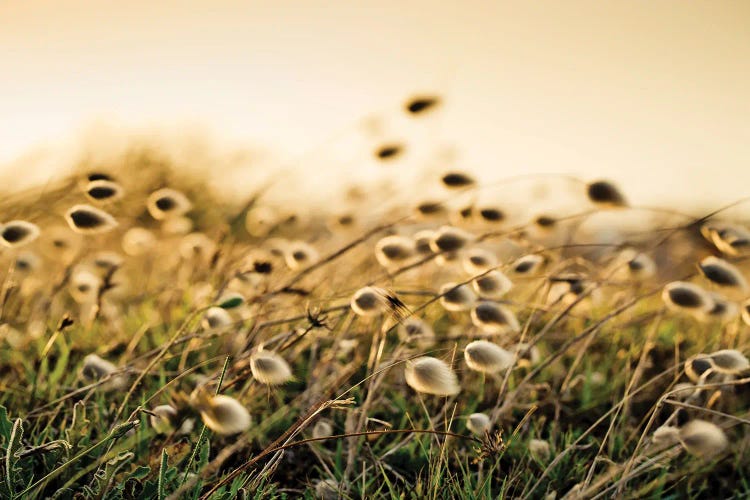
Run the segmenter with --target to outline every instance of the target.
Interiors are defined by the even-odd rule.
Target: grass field
[[[655,211],[649,225],[633,229],[607,219],[637,212],[611,184],[567,182],[580,207],[569,214],[540,213],[513,219],[502,204],[478,206],[474,201],[486,186],[459,172],[442,178],[442,198],[388,206],[356,191],[328,212],[267,203],[261,190],[238,203],[205,189],[201,179],[183,179],[177,165],[165,165],[144,156],[92,176],[93,166],[59,184],[3,197],[0,309],[0,497],[5,498],[636,498],[742,498],[750,496],[750,449],[747,353],[750,313],[743,274],[749,233],[724,210],[695,217]],[[586,225],[598,216],[610,224]],[[698,286],[670,285],[681,280]]]

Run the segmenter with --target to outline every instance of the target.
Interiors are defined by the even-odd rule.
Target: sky
[[[718,204],[750,195],[750,3],[745,0],[575,0],[426,2],[421,0],[335,1],[87,1],[3,0],[0,11],[0,176],[13,179],[22,170],[48,176],[68,168],[69,158],[58,149],[104,130],[110,138],[132,134],[207,135],[216,148],[260,147],[283,165],[316,171],[317,182],[331,184],[355,172],[380,168],[351,151],[372,141],[406,137],[419,143],[411,168],[456,166],[490,180],[531,172],[565,172],[587,178],[612,178],[636,201],[653,204]],[[400,103],[417,91],[442,94],[446,105],[425,123],[413,125],[398,117]],[[360,138],[363,118],[374,115],[383,118],[373,137]],[[434,151],[453,150],[450,160],[437,160]]]

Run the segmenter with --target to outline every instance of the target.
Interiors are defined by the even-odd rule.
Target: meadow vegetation
[[[329,207],[310,211],[305,205],[267,201],[262,187],[238,203],[206,188],[201,178],[188,178],[156,152],[143,149],[109,166],[83,164],[61,183],[3,196],[0,232],[0,497],[5,498],[571,498],[740,498],[750,496],[749,370],[750,312],[746,271],[750,232],[727,206],[701,215],[629,206],[626,195],[610,182],[551,177],[511,179],[490,186],[459,170],[441,172],[432,180],[437,198],[425,198],[417,185],[411,202],[386,203],[383,194],[353,188]],[[388,169],[406,145],[388,142],[370,153]],[[521,182],[541,186],[523,207],[506,201]],[[430,111],[438,99],[427,97],[408,102],[404,111],[415,116]],[[544,208],[546,192],[565,193],[569,209]]]

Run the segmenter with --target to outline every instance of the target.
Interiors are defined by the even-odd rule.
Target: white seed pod
[[[713,362],[710,357],[704,354],[699,354],[688,359],[685,363],[684,368],[686,374],[691,381],[696,384],[702,383],[705,378],[706,377],[715,371]]]
[[[476,295],[470,287],[464,284],[446,283],[440,287],[439,293],[441,296],[439,300],[441,305],[448,311],[467,311],[473,307],[477,299]]]
[[[462,265],[464,269],[468,274],[473,276],[487,272],[494,268],[498,265],[498,260],[496,255],[488,250],[478,247],[468,249],[462,257]]]
[[[213,257],[216,251],[216,243],[203,233],[201,232],[194,232],[184,236],[180,241],[179,252],[182,257],[187,260],[198,259],[207,260]]]
[[[90,381],[96,381],[110,377],[108,381],[99,386],[104,390],[116,390],[123,389],[127,384],[127,377],[123,374],[111,376],[119,369],[114,364],[102,358],[95,354],[89,354],[83,359],[83,363],[81,371],[81,375],[86,379]]]
[[[186,216],[176,216],[163,220],[160,226],[162,233],[166,235],[175,236],[185,235],[193,231],[194,225],[192,220]]]
[[[447,211],[445,204],[441,202],[427,199],[421,202],[416,205],[415,210],[418,216],[422,219],[428,220],[431,219],[438,218],[445,215]]]
[[[367,286],[358,290],[353,296],[350,303],[352,309],[354,313],[360,316],[367,317],[389,312],[393,314],[397,317],[401,316],[405,310],[404,304],[392,293],[384,289],[377,287]]]
[[[406,361],[405,365],[405,379],[407,384],[415,390],[420,393],[444,396],[449,396],[457,394],[461,391],[456,374],[451,369],[444,361],[431,357],[422,357]]]
[[[747,255],[750,251],[750,232],[744,227],[736,224],[709,222],[702,226],[701,232],[705,238],[715,245],[718,250],[727,255],[736,256]]]
[[[73,231],[82,234],[98,234],[107,232],[117,227],[118,223],[110,214],[92,206],[83,204],[79,204],[72,207],[68,210],[65,216],[67,223]]]
[[[284,254],[285,262],[290,269],[295,270],[305,268],[315,263],[319,260],[319,255],[316,249],[311,245],[303,241],[296,240],[289,243],[285,250]]]
[[[71,296],[77,303],[81,304],[90,303],[95,300],[102,285],[102,280],[97,274],[85,269],[81,269],[72,274],[68,288]]]
[[[281,356],[274,352],[265,350],[258,350],[250,358],[250,367],[254,378],[259,382],[268,385],[280,385],[292,380],[293,376],[289,365]]]
[[[161,434],[165,435],[174,432],[177,415],[177,411],[170,405],[159,405],[151,410],[152,415],[150,415],[149,420],[151,426],[157,434]]]
[[[677,427],[666,425],[662,425],[655,430],[652,436],[652,443],[656,446],[670,446],[677,443],[679,440],[679,430]]]
[[[707,313],[713,308],[714,304],[709,294],[702,288],[692,283],[680,281],[676,281],[666,285],[662,294],[662,298],[668,307],[674,311],[696,313]]]
[[[9,248],[16,248],[21,247],[30,243],[36,239],[40,235],[40,231],[37,225],[26,221],[19,220],[15,220],[6,223],[0,226],[0,243]]]
[[[312,434],[313,438],[318,439],[326,438],[332,436],[334,432],[332,423],[327,419],[319,419],[313,427]]]
[[[611,208],[628,206],[625,198],[616,186],[611,182],[603,180],[600,180],[587,184],[586,189],[589,200],[593,203],[603,208]]]
[[[484,436],[490,431],[492,426],[489,416],[483,413],[473,413],[467,417],[466,424],[467,429],[474,434],[480,436]]]
[[[739,306],[722,295],[716,292],[709,292],[709,296],[712,302],[712,308],[700,316],[703,319],[718,321],[718,322],[725,323],[732,321],[738,317],[740,313]]]
[[[394,235],[382,237],[376,244],[375,249],[375,256],[379,263],[384,267],[389,267],[402,265],[413,257],[416,253],[416,249],[414,241],[410,238],[404,236]]]
[[[520,332],[520,325],[515,315],[510,309],[503,305],[494,302],[486,301],[480,301],[471,311],[471,315],[472,323],[484,332],[488,334],[497,334],[509,332]]]
[[[477,209],[476,211],[478,218],[482,221],[486,223],[493,224],[498,224],[502,223],[505,219],[505,215],[503,211],[497,207],[491,206],[485,206]]]
[[[669,397],[680,401],[684,401],[694,395],[696,390],[696,386],[691,383],[686,382],[682,382],[674,385],[669,393],[674,393]]]
[[[548,461],[551,455],[550,445],[546,440],[536,439],[531,439],[528,444],[528,448],[529,452],[533,458],[540,462],[544,462]]]
[[[414,234],[413,239],[415,243],[415,252],[424,257],[431,255],[433,251],[430,244],[434,236],[434,231],[427,229],[429,230],[421,230]]]
[[[29,251],[23,251],[15,257],[13,268],[16,273],[26,274],[30,274],[40,269],[42,262],[40,258],[36,253]]]
[[[445,173],[441,178],[441,181],[444,186],[450,189],[461,189],[475,185],[477,181],[472,176],[464,172],[454,171]]]
[[[415,316],[410,316],[401,322],[397,330],[399,338],[402,342],[407,343],[415,342],[417,346],[424,348],[431,347],[435,342],[435,334],[433,328],[424,320]]]
[[[464,348],[464,357],[468,367],[473,370],[478,372],[492,374],[504,371],[513,365],[514,359],[514,355],[494,343],[482,340],[478,340],[470,343]]]
[[[190,395],[190,402],[193,407],[198,410],[206,427],[219,434],[226,435],[236,434],[244,431],[248,429],[251,423],[250,415],[248,411],[240,402],[233,398],[225,395],[210,395],[204,388],[198,388]]]
[[[637,281],[645,280],[655,275],[656,271],[656,265],[653,259],[648,255],[631,248],[624,249],[616,260],[615,265],[618,266],[618,275],[622,278]]]
[[[109,272],[110,270],[119,268],[123,265],[124,259],[118,252],[102,251],[94,254],[91,260],[92,265],[103,273]]]
[[[326,479],[319,481],[315,484],[315,494],[316,498],[323,500],[336,500],[342,497],[339,492],[340,488],[339,483],[333,479]]]
[[[681,444],[690,454],[704,458],[709,458],[716,455],[724,450],[730,444],[723,430],[715,424],[707,421],[697,419],[689,422],[680,428],[678,436]]]
[[[514,354],[516,358],[516,362],[519,367],[527,367],[537,365],[541,360],[541,353],[536,345],[531,346],[527,343],[518,343],[510,347],[509,351]]]
[[[85,194],[92,202],[97,203],[104,204],[113,202],[119,199],[123,196],[124,192],[121,186],[117,183],[110,180],[98,179],[99,180],[90,181],[86,186],[84,190]]]
[[[750,368],[750,361],[748,361],[747,357],[737,350],[729,349],[723,349],[710,354],[709,356],[717,372],[734,375],[741,373]]]
[[[156,245],[156,238],[152,231],[139,227],[134,227],[127,230],[123,236],[122,241],[122,248],[126,255],[133,256],[140,256],[149,253]]]
[[[743,291],[747,291],[748,287],[747,282],[742,274],[737,267],[723,259],[718,258],[714,256],[708,256],[699,262],[699,268],[702,274],[711,282],[719,286],[726,287],[737,288]]]
[[[538,273],[542,268],[545,261],[544,257],[539,254],[529,254],[519,258],[510,265],[510,271],[515,274],[518,275],[532,276]]]
[[[475,236],[461,229],[450,226],[443,226],[434,232],[432,240],[430,242],[430,247],[433,252],[455,252],[461,250],[475,239]]]
[[[230,314],[226,309],[216,306],[207,309],[202,320],[202,325],[205,330],[217,330],[231,326],[234,322]]]
[[[192,208],[192,204],[184,194],[176,190],[169,188],[163,188],[151,193],[147,200],[147,208],[152,217],[157,220],[164,220],[173,217],[182,216]]]
[[[260,238],[267,236],[273,229],[279,225],[280,221],[280,215],[276,209],[266,205],[262,205],[254,207],[246,213],[245,220],[245,228],[249,235]]]
[[[492,299],[497,299],[503,296],[512,289],[513,283],[505,274],[498,270],[494,270],[476,278],[472,282],[472,287],[481,298]]]
[[[81,236],[73,232],[66,226],[56,226],[45,230],[40,239],[44,255],[53,261],[65,264],[70,263],[80,252],[82,245]]]

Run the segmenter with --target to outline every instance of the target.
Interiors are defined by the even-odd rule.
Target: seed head
[[[456,375],[446,363],[436,358],[430,357],[421,357],[415,359],[406,361],[405,374],[405,378],[408,385],[418,392],[428,394],[443,396],[450,396],[460,393],[460,388]]]
[[[206,427],[219,434],[226,435],[236,434],[244,431],[248,429],[251,423],[250,415],[247,409],[234,398],[224,395],[211,395],[204,388],[199,387],[190,395],[190,403],[199,412]]]
[[[691,454],[703,458],[709,458],[716,455],[724,450],[730,444],[723,430],[715,424],[707,421],[696,419],[689,422],[679,429],[679,439],[684,448]]]
[[[439,292],[441,296],[439,300],[442,306],[448,311],[466,311],[472,308],[476,301],[477,297],[470,287],[464,284],[446,283],[440,287]]]
[[[89,205],[82,204],[73,206],[67,213],[65,217],[68,224],[73,231],[82,234],[97,234],[107,232],[113,229],[118,225],[116,220],[111,215],[104,211]]]
[[[14,220],[0,226],[0,243],[9,248],[17,248],[30,243],[36,239],[40,233],[38,226],[30,222],[19,220]]]
[[[464,352],[465,360],[469,368],[475,371],[491,374],[497,373],[508,369],[514,363],[514,355],[494,343],[482,340],[478,340],[470,343],[465,347]]]
[[[466,421],[466,426],[469,431],[476,435],[481,437],[485,436],[487,432],[491,431],[491,423],[490,419],[486,414],[482,413],[474,413],[469,415]]]
[[[289,365],[280,355],[274,352],[265,350],[258,350],[250,357],[250,366],[253,377],[261,383],[268,385],[280,385],[292,380],[293,376]]]
[[[157,220],[164,220],[173,217],[182,216],[192,208],[192,204],[184,194],[173,189],[167,188],[163,188],[154,192],[148,197],[147,204],[147,208],[152,217]]]
[[[520,325],[514,313],[506,307],[500,304],[489,301],[480,301],[471,311],[471,317],[473,324],[479,328],[484,332],[490,334],[496,334],[508,332],[516,332],[520,331]]]

